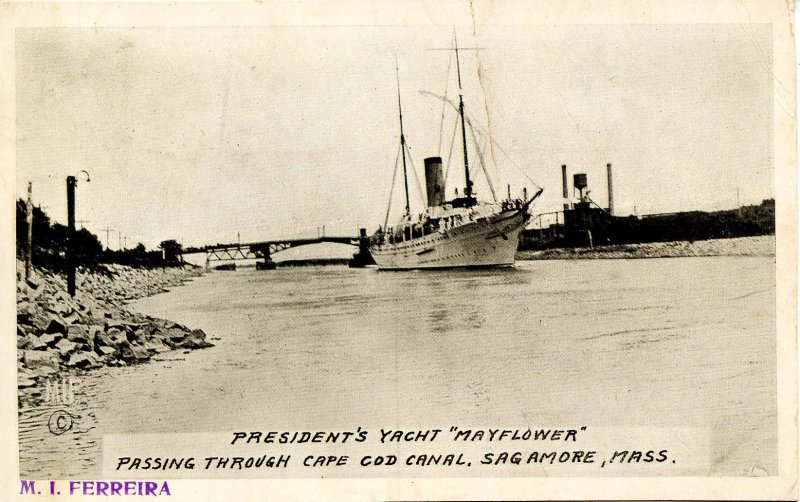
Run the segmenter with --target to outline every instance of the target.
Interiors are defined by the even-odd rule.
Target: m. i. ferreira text
[[[41,485],[37,486],[34,480],[21,480],[20,495],[62,495],[62,488],[66,488],[64,494],[71,495],[94,496],[169,496],[171,493],[167,482],[141,481],[73,481],[63,482],[49,481],[43,493]],[[68,486],[63,487],[62,483]]]

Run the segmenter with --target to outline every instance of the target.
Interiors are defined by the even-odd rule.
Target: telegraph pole
[[[33,216],[32,193],[32,182],[29,181],[27,191],[26,217],[27,227],[27,243],[25,261],[25,275],[27,281],[30,277],[32,256],[32,234]]]
[[[106,235],[106,250],[110,250],[110,240],[109,233],[114,231],[115,230],[107,227],[106,229],[101,229],[101,231],[105,231]]]
[[[66,178],[67,198],[68,224],[66,257],[67,265],[67,287],[69,296],[74,296],[76,291],[75,280],[76,278],[74,250],[75,224],[75,188],[77,181],[73,175]]]
[[[67,287],[69,296],[74,296],[76,291],[75,281],[76,277],[75,248],[75,188],[77,184],[77,180],[75,176],[67,176],[66,180],[67,196],[68,226],[66,255],[67,269]],[[90,181],[88,172],[83,170],[79,172],[85,173],[87,178],[86,182]]]

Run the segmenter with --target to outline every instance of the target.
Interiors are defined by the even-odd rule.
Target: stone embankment
[[[76,279],[77,291],[75,297],[68,296],[65,277],[37,268],[26,282],[23,272],[18,272],[17,285],[17,333],[18,387],[22,389],[36,386],[38,380],[66,371],[80,371],[106,366],[121,366],[145,362],[155,354],[177,349],[197,349],[211,346],[202,330],[191,330],[179,324],[126,310],[125,304],[134,299],[166,291],[168,287],[179,285],[200,273],[196,270],[175,268],[146,270],[108,264],[103,271],[88,273],[79,271]]]
[[[686,241],[662,242],[639,244],[598,246],[591,248],[562,248],[537,251],[521,251],[517,253],[517,260],[572,259],[623,259],[646,258],[686,257],[725,256],[755,256],[770,257],[775,256],[775,235],[699,241],[690,242]]]

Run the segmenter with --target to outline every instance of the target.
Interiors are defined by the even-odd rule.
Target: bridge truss
[[[248,243],[218,244],[207,246],[197,249],[187,250],[187,252],[203,252],[206,256],[206,268],[209,268],[211,261],[231,261],[253,259],[263,259],[265,264],[269,264],[272,255],[291,248],[313,244],[328,243],[339,243],[358,247],[360,243],[359,236],[351,237],[347,236],[341,237],[323,237],[307,239],[291,239]]]

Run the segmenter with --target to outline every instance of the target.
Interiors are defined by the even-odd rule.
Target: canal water
[[[61,436],[47,433],[47,421],[53,410],[47,405],[25,409],[20,414],[21,470],[22,478],[84,478],[100,475],[102,435],[134,433],[226,432],[241,430],[317,430],[462,424],[483,426],[540,424],[638,428],[696,428],[707,433],[709,461],[687,475],[720,475],[775,474],[777,467],[775,275],[774,258],[718,257],[694,258],[518,262],[514,269],[487,271],[391,272],[330,266],[256,271],[212,272],[170,292],[137,301],[130,308],[204,330],[216,346],[206,350],[160,354],[148,364],[122,368],[107,368],[79,377],[75,401],[68,410],[76,416],[74,428]]]

